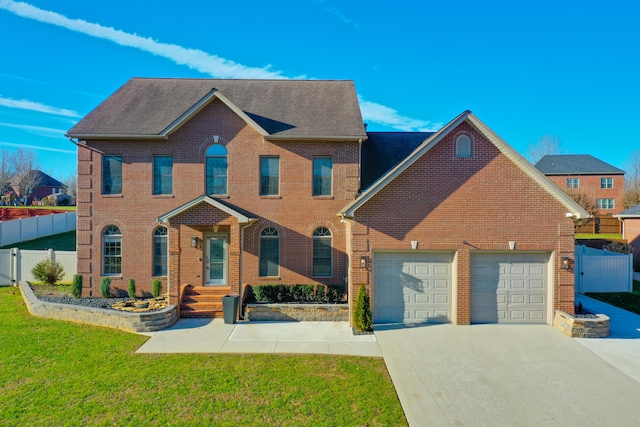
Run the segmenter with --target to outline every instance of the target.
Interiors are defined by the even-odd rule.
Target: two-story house
[[[624,179],[624,171],[588,154],[580,155],[546,155],[534,165],[552,181],[562,189],[569,193],[574,192],[584,193],[595,203],[598,213],[610,215],[619,212],[623,209]]]
[[[27,179],[30,181],[30,185],[35,184],[28,196],[24,194],[20,187],[20,177],[15,176],[10,179],[10,186],[12,190],[21,201],[26,205],[31,205],[34,200],[40,200],[51,195],[62,194],[64,191],[66,186],[61,182],[47,174],[39,170],[31,170]]]
[[[162,279],[172,304],[180,304],[186,289],[242,294],[245,284],[345,283],[351,306],[360,283],[370,290],[375,322],[407,322],[450,321],[461,325],[476,322],[551,323],[556,308],[573,312],[573,218],[588,214],[470,112],[464,112],[436,133],[365,132],[353,81],[170,79],[132,79],[127,83],[67,132],[78,148],[78,272],[84,276],[83,295],[98,295],[101,277],[110,277],[113,288],[124,295],[128,278],[135,278],[140,290],[149,292],[151,279]],[[180,305],[181,315],[216,316],[219,309],[197,303]]]

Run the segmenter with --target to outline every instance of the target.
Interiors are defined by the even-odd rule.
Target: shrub
[[[131,278],[130,278],[128,282],[128,288],[127,290],[129,298],[134,299],[135,299],[136,293],[136,289],[135,280]]]
[[[345,285],[339,284],[331,284],[326,286],[326,298],[329,303],[336,303],[345,302],[345,296],[346,292]]]
[[[253,296],[256,302],[271,303],[283,303],[287,302],[304,303],[336,303],[345,302],[345,285],[308,285],[298,284],[294,285],[276,284],[266,284],[264,285],[256,285],[252,287]]]
[[[83,276],[76,273],[73,277],[73,283],[72,281],[71,291],[72,295],[76,298],[80,298],[82,293],[82,286]]]
[[[372,331],[372,316],[369,296],[363,283],[359,289],[356,299],[356,301],[353,313],[353,324],[357,332]]]
[[[155,278],[152,282],[152,294],[154,298],[156,298],[160,296],[162,289],[162,283],[160,280],[156,279]]]
[[[58,262],[50,259],[46,259],[36,264],[32,270],[32,273],[35,278],[40,281],[47,285],[53,285],[62,279],[64,272],[62,265]]]
[[[110,293],[110,287],[111,279],[109,278],[103,277],[101,280],[100,288],[102,297],[107,298],[109,297]]]

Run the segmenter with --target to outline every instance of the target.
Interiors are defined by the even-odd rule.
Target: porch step
[[[227,286],[192,286],[188,285],[184,291],[180,305],[180,316],[187,318],[214,318],[223,317],[223,313],[222,298],[230,293],[231,289]]]

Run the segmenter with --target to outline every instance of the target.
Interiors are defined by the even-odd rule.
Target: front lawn
[[[599,300],[623,309],[640,315],[640,281],[634,280],[633,283],[633,292],[629,293],[619,292],[621,293],[585,293],[586,296]]]
[[[134,354],[148,337],[101,328],[32,317],[27,313],[18,288],[0,288],[0,387],[2,398],[0,417],[2,425],[92,426],[133,425],[156,426],[228,425],[335,426],[380,425],[401,426],[407,424],[389,375],[381,358],[316,355],[158,354]]]
[[[61,233],[40,238],[16,243],[2,247],[0,249],[8,249],[16,247],[22,250],[45,250],[50,248],[59,251],[76,251],[76,231],[75,230],[64,233]]]

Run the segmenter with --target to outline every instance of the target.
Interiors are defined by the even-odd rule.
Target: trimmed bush
[[[82,294],[83,280],[83,276],[78,274],[73,275],[73,283],[72,281],[71,291],[72,295],[76,298],[80,298]]]
[[[50,259],[46,259],[36,264],[32,270],[32,274],[37,280],[42,282],[47,285],[51,286],[60,281],[64,275],[64,271],[62,265],[58,262]]]
[[[134,299],[135,299],[136,295],[136,289],[135,280],[131,278],[130,278],[128,282],[128,290],[127,290],[129,298]]]
[[[364,284],[362,284],[359,289],[356,299],[356,301],[353,313],[353,324],[357,332],[372,331],[372,315],[369,296]]]
[[[152,294],[154,298],[156,298],[160,296],[162,289],[162,283],[160,280],[156,279],[155,278],[152,282]]]
[[[109,278],[103,277],[101,280],[100,288],[102,297],[107,298],[110,296],[110,287],[111,279]]]
[[[314,285],[306,285],[298,284],[294,285],[274,284],[265,284],[252,286],[253,295],[256,302],[267,303],[286,303],[290,302],[297,303],[340,303],[345,301],[345,286],[336,284],[332,285],[324,285],[320,284]]]

